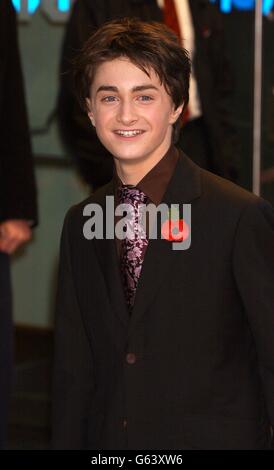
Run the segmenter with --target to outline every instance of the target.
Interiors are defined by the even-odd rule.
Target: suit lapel
[[[130,335],[137,323],[145,313],[167,276],[172,270],[172,261],[178,252],[172,250],[172,242],[159,238],[161,227],[159,227],[157,239],[149,241],[136,294],[135,301],[130,321],[128,335]],[[173,175],[167,189],[162,202],[168,204],[179,204],[182,211],[182,203],[189,203],[201,195],[201,185],[200,168],[192,162],[180,150],[180,156]]]
[[[157,239],[149,241],[136,294],[135,301],[132,313],[130,318],[127,308],[120,274],[119,263],[116,247],[116,241],[113,239],[95,239],[95,248],[105,281],[106,291],[112,310],[122,323],[124,327],[128,328],[128,335],[130,335],[136,324],[142,317],[151,303],[158,290],[164,282],[167,276],[172,269],[172,260],[176,255],[176,251],[172,250],[172,243],[164,239],[160,238],[161,227],[159,227]],[[173,204],[179,204],[181,209],[183,203],[189,203],[201,194],[200,168],[196,165],[181,151],[175,170],[162,201],[168,205]],[[98,204],[102,207],[104,215],[106,208],[106,196],[114,196],[113,180],[105,187],[96,193],[92,201]]]
[[[95,239],[95,249],[104,277],[106,288],[106,293],[109,299],[112,309],[116,315],[126,328],[128,326],[129,318],[120,274],[119,263],[117,252],[115,239],[105,239],[105,231],[103,240]],[[109,184],[100,191],[97,192],[92,202],[96,203],[102,207],[104,215],[106,211],[106,196],[114,196],[113,179]],[[105,226],[105,220],[104,222],[104,228]]]

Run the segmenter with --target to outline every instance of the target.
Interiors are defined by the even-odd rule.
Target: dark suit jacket
[[[36,189],[34,177],[33,164],[23,85],[23,80],[18,47],[15,11],[10,0],[1,0],[0,5],[0,128],[1,132],[0,143],[0,222],[9,219],[27,219],[37,223]]]
[[[113,182],[100,189],[91,197],[70,209],[65,219],[62,236],[58,296],[57,300],[53,400],[53,444],[55,448],[105,449],[265,449],[270,445],[270,426],[274,422],[274,213],[270,204],[233,184],[200,168],[182,153],[163,199],[165,203],[192,203],[192,244],[187,251],[173,251],[170,242],[163,239],[149,240],[131,319],[127,313],[120,277],[115,240],[86,240],[83,235],[83,226],[87,219],[82,212],[86,204],[96,202],[104,208],[106,195],[113,195]]]
[[[58,112],[61,134],[68,151],[76,159],[81,175],[92,187],[96,188],[106,183],[111,179],[113,170],[113,163],[110,155],[97,138],[96,133],[85,113],[81,110],[74,96],[73,85],[69,72],[71,68],[71,60],[94,30],[108,20],[123,16],[136,16],[145,21],[163,21],[162,12],[158,6],[156,0],[116,0],[115,2],[107,0],[82,0],[75,3],[67,28],[64,40],[61,63],[60,88],[58,103]],[[237,162],[239,155],[234,128],[232,124],[231,99],[233,85],[224,42],[224,32],[222,22],[222,17],[217,8],[206,0],[189,0],[195,32],[196,52],[193,65],[195,70],[206,129],[209,138],[212,170],[217,173],[232,179],[236,178],[237,168]]]

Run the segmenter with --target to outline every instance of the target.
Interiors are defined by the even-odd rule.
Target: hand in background
[[[1,223],[0,226],[0,251],[10,254],[14,253],[19,246],[27,242],[31,239],[32,233],[31,229],[29,225],[28,221],[19,219],[12,219]]]

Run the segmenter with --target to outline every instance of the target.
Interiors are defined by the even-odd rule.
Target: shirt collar
[[[166,191],[169,182],[172,176],[177,162],[179,157],[179,152],[177,148],[172,144],[168,150],[157,164],[140,180],[136,186],[139,190],[143,191],[147,196],[149,200],[157,206],[160,204]],[[117,195],[117,189],[123,184],[118,175],[114,167],[114,177],[113,175],[115,192]]]

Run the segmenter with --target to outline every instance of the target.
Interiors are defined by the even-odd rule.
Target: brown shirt
[[[148,198],[147,204],[152,203],[158,206],[161,202],[166,191],[169,182],[173,174],[179,155],[178,149],[172,144],[169,149],[159,162],[140,180],[136,186],[137,188],[145,193]],[[119,187],[123,184],[120,179],[115,168],[114,173],[114,184],[115,210],[119,202],[117,192]],[[116,245],[119,259],[120,259],[121,247],[121,240],[116,237]],[[119,216],[115,216],[115,225],[121,217]]]

